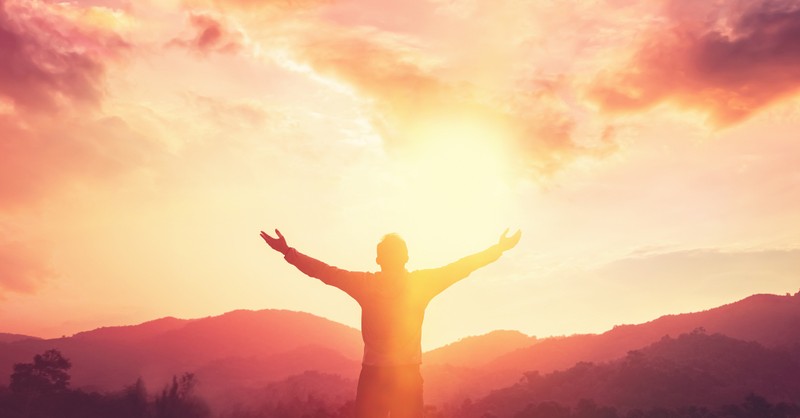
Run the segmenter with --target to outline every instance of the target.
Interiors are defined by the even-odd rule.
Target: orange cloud
[[[743,2],[721,8],[713,4],[689,4],[674,0],[666,3],[667,24],[661,26],[648,37],[622,69],[606,72],[594,82],[590,94],[605,110],[613,112],[635,111],[648,108],[663,102],[670,102],[707,113],[714,125],[725,126],[741,121],[766,106],[795,93],[800,90],[800,9],[794,1],[773,1]]]
[[[372,101],[374,106],[373,122],[390,148],[412,147],[421,139],[414,136],[423,126],[439,123],[461,122],[495,127],[497,136],[488,140],[502,141],[519,152],[521,167],[538,175],[550,175],[578,157],[587,155],[600,156],[614,148],[613,129],[607,129],[591,144],[580,144],[575,137],[576,121],[559,95],[561,88],[558,81],[539,80],[520,86],[523,92],[490,99],[471,83],[447,80],[447,71],[428,64],[423,53],[401,37],[374,29],[316,25],[314,31],[307,31],[295,39],[293,50],[298,61],[308,64],[317,73],[344,82]]]
[[[279,61],[289,57],[296,64],[307,66],[310,72],[351,89],[369,105],[371,126],[379,133],[389,151],[401,152],[430,140],[419,132],[440,125],[492,127],[481,131],[497,133],[488,139],[514,151],[515,167],[535,175],[550,175],[580,156],[603,156],[616,148],[613,128],[601,127],[588,140],[576,133],[580,123],[573,112],[574,104],[567,103],[563,97],[571,87],[566,79],[555,80],[554,75],[526,74],[514,89],[506,88],[521,76],[507,69],[515,63],[497,63],[497,82],[486,85],[469,82],[472,71],[459,68],[458,57],[440,56],[439,48],[464,49],[450,44],[456,38],[451,32],[473,37],[475,28],[456,16],[444,15],[439,4],[398,5],[381,2],[367,5],[346,1],[263,2],[194,0],[185,4],[194,16],[207,16],[203,9],[210,7],[222,16],[234,18],[246,27],[248,35],[265,51],[278,51]],[[183,44],[201,50],[200,42],[206,28],[212,40],[223,39],[226,28],[217,21],[197,21],[198,35]],[[432,30],[433,23],[445,25],[447,31]],[[466,61],[471,64],[483,68],[485,64]],[[222,46],[224,41],[214,41]]]

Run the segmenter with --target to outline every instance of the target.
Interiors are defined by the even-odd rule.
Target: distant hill
[[[301,374],[291,376],[283,380],[272,382],[260,387],[236,388],[230,387],[224,388],[220,386],[220,392],[213,395],[212,402],[222,410],[235,410],[243,412],[237,416],[249,417],[254,416],[280,417],[285,416],[294,416],[323,417],[318,409],[337,409],[347,402],[352,404],[356,390],[357,379],[346,379],[336,374],[321,373],[314,371],[308,371]],[[287,414],[285,410],[291,410],[295,414]],[[250,411],[250,415],[243,411]]]
[[[477,336],[471,336],[423,354],[422,370],[425,380],[425,401],[437,404],[485,393],[492,389],[509,385],[516,380],[509,380],[509,371],[498,371],[485,367],[488,363],[505,354],[538,343],[537,339],[517,331],[500,330]]]
[[[447,351],[455,358],[461,359],[448,364],[447,355],[438,353],[433,364],[424,364],[426,373],[426,396],[438,403],[445,402],[459,403],[467,398],[474,398],[488,394],[491,390],[516,383],[527,371],[537,371],[545,373],[568,368],[579,362],[600,362],[609,361],[625,356],[629,351],[639,349],[658,341],[666,335],[676,336],[702,328],[708,333],[718,333],[745,341],[754,341],[770,348],[790,347],[800,343],[800,293],[793,296],[755,295],[736,302],[702,312],[663,316],[653,321],[637,325],[622,325],[602,334],[590,334],[538,339],[521,348],[509,348],[523,341],[518,338],[508,339],[509,349],[504,349],[499,338],[495,339],[492,350],[469,350],[473,340],[464,339],[447,347]],[[470,352],[474,352],[472,366],[466,361],[470,356]],[[479,352],[489,357],[480,358]],[[490,338],[489,334],[479,338]]]
[[[195,372],[202,388],[213,390],[214,382],[259,385],[310,370],[341,374],[351,377],[358,373],[362,349],[361,337],[358,330],[306,313],[277,310],[247,311],[241,310],[214,317],[191,320],[166,318],[131,326],[103,328],[77,334],[71,337],[45,340],[19,340],[0,345],[0,369],[9,371],[0,375],[0,384],[7,383],[13,363],[30,362],[33,356],[48,349],[56,348],[72,361],[72,387],[103,390],[117,390],[141,377],[151,386],[165,384],[173,375],[189,372]]]
[[[4,333],[0,333],[0,343],[9,343],[29,339],[40,339],[37,337],[35,337],[17,334]]]
[[[445,365],[472,368],[482,366],[486,363],[500,356],[521,348],[528,347],[536,343],[537,339],[517,331],[507,330],[497,330],[484,335],[467,337],[453,343],[424,353],[422,362],[426,365]]]
[[[0,339],[0,386],[7,383],[14,363],[30,362],[34,355],[55,347],[72,361],[72,386],[85,389],[118,390],[141,377],[150,390],[158,390],[174,376],[186,372],[196,373],[199,393],[214,399],[224,399],[230,392],[245,393],[312,370],[322,376],[308,375],[301,381],[329,381],[331,376],[339,376],[348,382],[357,380],[362,352],[362,341],[358,330],[306,313],[277,310],[248,311],[242,310],[218,316],[191,320],[164,318],[137,325],[103,328],[63,338],[43,340],[17,336]],[[580,362],[602,363],[625,357],[628,353],[660,341],[665,335],[676,336],[702,328],[706,334],[722,334],[737,340],[759,342],[767,351],[800,347],[800,293],[793,296],[759,295],[703,312],[665,316],[644,324],[618,326],[606,333],[537,339],[515,331],[496,331],[481,336],[469,337],[422,355],[426,402],[457,405],[468,398],[479,399],[493,390],[513,386],[529,372],[538,371],[542,374],[568,369]]]
[[[157,336],[163,333],[182,328],[194,320],[177,319],[172,317],[166,317],[136,325],[122,326],[104,327],[89,331],[81,332],[72,336],[72,338],[88,341],[111,341],[120,343],[125,342],[129,342],[133,343]]]
[[[487,367],[497,370],[506,369],[523,371],[536,370],[547,372],[569,367],[580,361],[598,362],[611,360],[623,356],[629,351],[651,344],[666,335],[676,336],[700,328],[711,334],[718,333],[745,341],[756,341],[767,347],[785,347],[800,343],[800,294],[782,296],[761,294],[752,296],[740,301],[702,312],[663,316],[653,321],[637,325],[622,325],[602,334],[575,335],[568,337],[543,339],[534,345],[511,352],[489,363]]]
[[[632,351],[622,358],[611,362],[598,364],[582,362],[568,369],[544,375],[534,372],[527,373],[523,381],[507,388],[496,390],[486,397],[464,409],[459,416],[479,417],[489,412],[498,416],[512,416],[532,402],[553,401],[563,405],[575,405],[582,399],[592,400],[600,405],[610,405],[622,410],[700,406],[712,408],[740,403],[749,395],[755,393],[774,403],[800,403],[800,353],[767,348],[757,343],[738,340],[718,334],[708,335],[701,332],[695,332],[674,338],[668,337],[640,350]]]

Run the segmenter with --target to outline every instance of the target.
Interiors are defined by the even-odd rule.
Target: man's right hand
[[[287,244],[285,239],[279,230],[275,229],[275,233],[277,234],[277,238],[272,237],[263,231],[261,231],[260,235],[271,248],[285,255],[290,248]]]
[[[507,236],[509,229],[506,229],[500,237],[497,244],[501,251],[506,251],[516,246],[520,239],[521,235],[521,230],[519,230],[511,236]]]

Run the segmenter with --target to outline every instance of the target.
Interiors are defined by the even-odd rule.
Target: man
[[[277,228],[275,239],[261,230],[261,236],[270,247],[284,255],[285,260],[307,275],[340,289],[355,299],[362,308],[362,336],[364,343],[364,352],[356,399],[356,418],[386,418],[390,413],[392,418],[421,418],[423,413],[421,365],[421,330],[425,309],[432,298],[454,283],[466,277],[473,271],[497,260],[503,252],[514,247],[521,237],[521,230],[507,237],[508,229],[500,236],[498,243],[482,251],[440,268],[408,272],[405,267],[408,257],[406,242],[397,234],[386,235],[378,245],[376,261],[381,270],[375,273],[346,271],[326,264],[290,248]]]

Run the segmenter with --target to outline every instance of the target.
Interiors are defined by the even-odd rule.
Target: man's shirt
[[[503,252],[495,245],[486,250],[463,258],[441,268],[420,270],[409,272],[405,270],[393,272],[352,272],[334,267],[301,253],[292,248],[285,255],[286,261],[297,267],[300,271],[329,285],[339,288],[355,299],[362,308],[362,336],[364,343],[363,365],[386,366],[421,364],[421,333],[425,310],[431,299],[454,283],[466,277],[473,271],[498,259]]]

